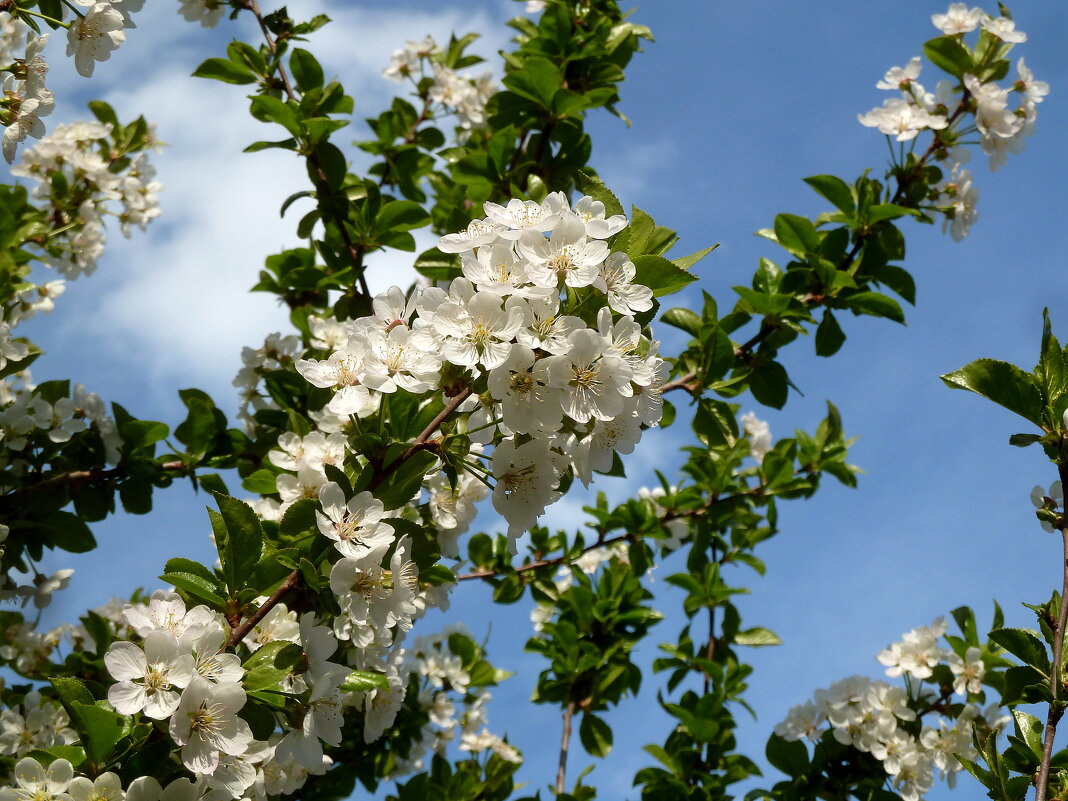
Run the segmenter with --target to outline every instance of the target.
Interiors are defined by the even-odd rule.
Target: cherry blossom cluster
[[[914,57],[906,66],[891,68],[877,84],[877,88],[901,93],[899,97],[886,100],[882,106],[857,117],[860,122],[902,142],[913,140],[922,131],[934,131],[942,146],[933,151],[934,160],[946,163],[949,171],[933,199],[941,212],[945,214],[944,226],[957,241],[963,239],[977,218],[978,193],[969,170],[962,167],[971,157],[966,147],[952,145],[966,134],[977,132],[992,171],[1006,163],[1008,154],[1021,152],[1026,145],[1026,138],[1034,132],[1037,108],[1049,91],[1048,83],[1036,80],[1022,58],[1017,61],[1017,77],[1009,89],[1002,88],[994,81],[981,82],[977,76],[966,73],[960,83],[942,79],[930,93],[917,80],[921,71],[921,57]],[[969,8],[963,3],[953,3],[945,14],[934,14],[931,21],[941,32],[962,42],[966,34],[976,31],[1000,44],[1008,46],[1026,42],[1026,34],[1015,29],[1015,23],[1007,17],[992,17],[978,7]],[[1015,93],[1017,103],[1010,109],[1010,97]],[[958,126],[958,121],[970,117],[971,121]]]
[[[2,153],[9,164],[13,162],[17,145],[29,136],[40,139],[46,130],[42,119],[55,109],[54,95],[45,86],[44,79],[48,66],[42,54],[50,35],[34,36],[22,23],[6,11],[0,11],[0,69],[11,70],[3,85],[3,95],[0,101],[0,124],[6,128],[2,141]],[[90,0],[74,0],[68,6],[75,15],[67,27],[67,55],[73,57],[77,71],[84,77],[92,76],[96,62],[108,60],[112,52],[125,41],[125,29],[134,27],[130,14],[142,8],[144,0],[113,0],[109,2],[94,2]],[[24,37],[28,37],[24,57],[14,57],[17,46]]]
[[[469,636],[462,624],[447,627],[442,633],[417,638],[408,652],[406,666],[410,675],[419,677],[418,702],[427,715],[427,724],[423,727],[421,739],[414,743],[409,757],[398,765],[398,775],[424,769],[425,756],[429,753],[444,754],[448,744],[459,741],[459,750],[474,753],[490,751],[507,761],[517,763],[522,761],[519,751],[488,729],[488,703],[493,696],[484,687],[470,687],[471,678],[463,667],[463,661],[448,645],[449,633]]]
[[[279,408],[262,388],[263,376],[270,371],[288,368],[301,353],[301,344],[299,336],[293,335],[284,336],[277,332],[269,335],[259,348],[244,347],[241,354],[243,365],[231,383],[239,389],[239,409],[237,415],[243,422],[246,432],[251,436],[256,436],[257,426],[254,415],[259,410]],[[320,429],[329,430],[329,420],[318,421]]]
[[[231,630],[222,616],[201,605],[188,610],[179,595],[159,590],[145,603],[124,605],[122,615],[139,642],[120,640],[112,643],[103,659],[115,683],[108,688],[108,700],[118,713],[163,721],[185,768],[195,776],[197,784],[214,799],[257,798],[298,789],[310,773],[323,773],[331,762],[323,754],[323,743],[340,744],[342,719],[340,686],[351,669],[330,660],[338,646],[328,627],[316,624],[312,612],[299,617],[279,605],[275,620],[266,624],[247,645],[253,651],[267,642],[282,639],[299,645],[303,652],[299,669],[283,681],[280,690],[307,699],[302,705],[303,721],[297,727],[276,733],[263,742],[255,739],[248,724],[237,715],[248,700],[241,683],[245,673],[240,656],[223,650]]]
[[[68,715],[59,703],[43,697],[38,691],[32,691],[26,694],[17,708],[3,710],[0,714],[0,754],[8,756],[24,756],[34,750],[50,748],[59,745],[68,745],[79,742],[75,731],[71,729]]]
[[[606,218],[604,205],[584,196],[572,209],[563,193],[554,193],[542,202],[512,200],[505,206],[486,202],[486,218],[473,221],[465,231],[443,237],[438,245],[444,252],[461,254],[462,274],[447,290],[437,287],[417,289],[408,298],[396,286],[373,300],[374,315],[346,323],[348,338],[324,359],[301,359],[295,367],[311,384],[336,391],[325,411],[364,419],[376,413],[383,397],[401,391],[419,395],[484,380],[484,392],[467,398],[459,408],[472,443],[495,446],[490,454],[472,449],[462,468],[493,488],[493,506],[506,518],[513,543],[559,496],[556,485],[568,469],[588,486],[594,471],[609,471],[615,453],[630,454],[646,427],[658,424],[662,406],[659,391],[666,367],[632,315],[652,308],[652,291],[635,282],[636,267],[623,253],[611,253],[606,240],[628,224],[621,215]],[[569,311],[590,305],[595,327]]]
[[[125,236],[129,236],[134,225],[142,229],[160,214],[157,194],[162,188],[145,153],[141,153],[127,163],[113,161],[107,141],[113,126],[98,122],[77,122],[60,126],[37,145],[24,151],[18,165],[12,168],[12,174],[32,179],[36,184],[32,194],[63,233],[50,238],[40,259],[72,279],[92,272],[104,250],[106,240],[103,219],[109,215],[116,217]],[[61,183],[55,179],[57,173],[66,180]],[[155,137],[149,134],[149,147]]]
[[[940,712],[935,725],[920,724],[910,701],[915,701],[904,688],[858,675],[834,682],[829,688],[817,690],[811,700],[792,708],[785,719],[773,727],[776,734],[790,741],[805,739],[815,742],[828,730],[838,742],[874,756],[881,762],[896,790],[905,801],[918,801],[932,789],[936,776],[952,787],[962,766],[954,755],[975,760],[978,756],[973,744],[975,735],[1001,730],[1010,721],[993,703],[983,710],[969,701],[955,718],[945,718],[945,706],[940,702],[924,705],[924,713]],[[932,624],[912,630],[877,656],[888,676],[919,680],[914,685],[932,677],[934,666],[946,663],[954,675],[953,692],[966,699],[981,692],[985,668],[978,647],[968,647],[963,656],[939,643],[947,628],[943,617]]]
[[[408,79],[418,86],[423,77],[432,77],[432,81],[426,91],[427,102],[440,104],[446,113],[455,115],[458,123],[460,138],[464,139],[474,128],[481,127],[486,122],[485,107],[487,101],[498,89],[491,72],[487,71],[477,77],[467,77],[448,67],[443,62],[445,52],[428,36],[420,42],[408,41],[404,47],[393,52],[390,65],[383,70],[383,76],[398,83]]]
[[[24,26],[18,21],[0,13],[0,66],[10,70],[4,79],[0,99],[0,122],[5,128],[0,146],[5,159],[9,164],[13,162],[17,146],[29,136],[40,139],[45,134],[45,124],[41,118],[51,114],[55,107],[54,95],[44,84],[48,67],[41,55],[49,36],[30,36],[23,55],[14,56],[16,46],[24,36]]]

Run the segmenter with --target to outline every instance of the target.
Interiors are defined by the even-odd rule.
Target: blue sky
[[[1020,601],[1041,602],[1059,582],[1059,543],[1039,529],[1027,496],[1033,484],[1053,481],[1056,473],[1038,450],[1009,448],[1007,437],[1022,429],[1008,413],[978,397],[946,389],[937,377],[978,357],[992,356],[1030,367],[1036,358],[1043,306],[1049,306],[1055,331],[1068,340],[1064,242],[1067,113],[1061,100],[1068,63],[1063,43],[1068,7],[1051,0],[1012,7],[1030,41],[1013,51],[1052,87],[1026,151],[992,174],[979,153],[971,166],[981,193],[979,222],[959,245],[935,227],[905,224],[909,267],[918,282],[918,302],[905,327],[866,317],[843,321],[849,340],[834,359],[817,359],[804,339],[784,352],[783,360],[800,390],[782,412],[758,409],[777,435],[816,427],[828,398],[840,407],[847,433],[860,437],[850,459],[866,470],[856,491],[828,483],[815,499],[782,506],[779,536],[762,548],[769,572],[739,604],[747,624],[771,627],[785,640],[779,648],[754,650],[750,700],[760,719],[740,729],[741,749],[759,758],[769,728],[816,688],[853,673],[880,674],[873,655],[907,630],[967,603],[985,626],[996,597],[1013,623],[1030,624]],[[888,96],[874,87],[888,67],[905,64],[936,31],[928,20],[946,4],[925,2],[701,3],[664,0],[639,7],[632,19],[652,28],[657,40],[629,68],[621,109],[634,123],[630,129],[608,114],[591,120],[594,165],[625,202],[640,206],[681,233],[680,254],[717,242],[722,246],[699,266],[701,287],[729,306],[732,285],[747,284],[760,256],[781,260],[773,245],[751,234],[783,211],[813,216],[827,207],[800,179],[825,172],[851,180],[868,166],[880,173],[888,153],[883,137],[855,120]],[[126,43],[89,83],[77,77],[58,40],[48,49],[59,109],[50,122],[78,117],[86,99],[102,94],[127,119],[144,112],[172,147],[158,157],[164,217],[128,242],[115,231],[97,274],[70,285],[53,315],[28,324],[26,332],[48,351],[34,366],[35,379],[70,377],[141,416],[179,422],[178,387],[202,386],[232,413],[237,404],[229,382],[240,364],[239,349],[286,325],[269,295],[247,295],[265,256],[294,241],[291,220],[278,221],[280,201],[304,186],[300,164],[283,153],[239,154],[244,145],[269,131],[246,115],[240,88],[184,77],[234,35],[253,38],[249,27],[224,23],[212,34],[185,23],[167,2],[148,5]],[[357,119],[377,113],[396,86],[378,77],[392,49],[430,32],[440,39],[472,28],[486,34],[475,49],[489,57],[507,41],[503,21],[523,8],[511,2],[318,2],[301,6],[324,10],[339,21],[315,36],[310,46],[356,98]],[[71,589],[49,611],[56,622],[140,585],[152,586],[167,556],[211,558],[202,499],[177,486],[156,496],[157,509],[146,517],[118,517],[97,526],[101,549],[83,557],[58,556],[51,566],[77,568]],[[484,588],[466,585],[455,592],[453,619],[464,619],[478,636],[490,629],[493,661],[518,675],[497,691],[490,722],[527,753],[523,778],[540,787],[552,780],[559,734],[558,711],[525,705],[542,660],[520,650],[529,633],[529,603],[493,608]],[[607,797],[625,797],[644,741],[662,741],[670,726],[653,699],[657,677],[649,675],[645,694],[608,717],[616,729],[616,750],[590,776]],[[682,427],[646,436],[630,480],[603,484],[616,500],[653,481],[647,468],[673,469]],[[683,623],[674,617],[663,622],[639,657],[647,663]],[[406,267],[402,255],[373,262],[380,288]],[[559,524],[579,524],[577,501],[554,513]],[[919,80],[933,86],[933,68],[927,65]]]

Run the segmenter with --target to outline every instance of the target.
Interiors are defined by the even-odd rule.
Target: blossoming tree
[[[847,677],[790,711],[769,737],[766,760],[784,776],[774,783],[736,746],[734,710],[746,707],[747,647],[777,644],[773,631],[743,624],[724,565],[764,568],[757,547],[777,533],[777,504],[814,495],[825,477],[854,485],[841,418],[832,404],[818,429],[778,440],[740,398],[781,409],[792,387],[779,353],[807,332],[825,357],[840,350],[850,314],[904,321],[898,298],[915,301],[899,221],[939,222],[959,241],[976,221],[977,192],[966,164],[977,143],[994,170],[1022,148],[1049,88],[1008,53],[1026,40],[1004,7],[995,15],[958,3],[931,19],[938,32],[922,49],[939,76],[932,92],[920,84],[921,59],[890,69],[876,86],[893,96],[858,120],[890,138],[892,160],[883,179],[805,178],[829,209],[814,219],[782,213],[762,235],[786,252],[783,266],[766,259],[730,302],[706,292],[700,308],[667,307],[665,299],[697,280],[692,268],[713,249],[675,256],[676,234],[636,207],[628,214],[591,165],[587,114],[616,109],[626,66],[651,34],[610,0],[528,2],[500,76],[474,73],[473,36],[408,42],[383,73],[411,89],[373,120],[360,146],[375,162],[357,176],[336,141],[355,107],[340,81],[327,79],[311,48],[327,18],[298,19],[252,0],[181,0],[180,14],[210,29],[229,17],[254,17],[261,35],[199,64],[194,75],[247,88],[251,114],[276,132],[247,150],[281,149],[306,163],[309,183],[284,202],[313,201],[295,229],[306,245],[269,256],[254,290],[273,293],[290,311],[292,329],[245,351],[238,427],[199,389],[179,393],[188,415],[173,430],[62,380],[34,384],[27,369],[41,351],[14,331],[102,258],[107,215],[129,236],[160,214],[149,153],[159,143],[145,119],[123,124],[106,103],[90,103],[95,121],[45,128],[56,102],[46,85],[48,40],[62,36],[81,76],[121,48],[143,1],[0,0],[3,150],[16,182],[0,188],[0,444],[4,598],[22,605],[0,613],[6,681],[0,692],[0,801],[339,799],[386,782],[398,800],[515,798],[519,750],[488,728],[489,689],[508,677],[465,630],[427,631],[422,618],[465,582],[487,582],[498,604],[534,600],[532,650],[546,659],[533,701],[562,711],[556,798],[593,799],[597,790],[567,772],[573,729],[589,756],[607,755],[614,736],[602,713],[643,688],[631,651],[665,615],[645,575],[661,557],[682,550],[686,569],[665,579],[682,591],[685,625],[654,666],[661,705],[676,721],[633,777],[643,800],[723,798],[744,781],[753,799],[915,799],[966,769],[997,799],[1066,797],[1068,776],[1052,742],[1064,707],[1062,595],[1036,607],[1041,633],[1001,625],[982,637],[970,609],[954,610],[959,636],[942,619],[912,631],[877,657],[897,683]],[[87,612],[78,624],[40,631],[27,609],[45,607],[71,574],[39,572],[43,552],[93,549],[91,525],[118,511],[141,513],[179,476],[215,497],[205,524],[219,550],[214,566],[177,555],[161,567],[163,588]],[[1036,372],[982,359],[944,378],[1016,411],[1042,432],[1016,435],[1013,445],[1041,444],[1064,478],[1068,359],[1047,325]],[[551,530],[539,524],[550,505],[601,475],[623,475],[636,443],[684,420],[694,434],[679,475],[614,507],[601,495],[578,530]],[[414,230],[430,226],[439,241],[413,260],[421,282],[373,295],[365,276],[382,250],[415,251]],[[1060,483],[1033,495],[1042,525],[1067,533]],[[663,353],[656,335],[665,324],[690,337],[680,353]],[[471,532],[478,509],[499,514],[501,533]],[[1045,725],[1019,705],[1047,704]]]

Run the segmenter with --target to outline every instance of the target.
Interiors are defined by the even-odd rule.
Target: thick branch
[[[566,766],[571,730],[572,720],[576,706],[575,701],[569,701],[563,716],[563,727],[559,760],[556,781],[556,790],[557,794],[561,794],[565,792],[566,773]]]
[[[1043,753],[1036,784],[1036,801],[1046,801],[1054,740],[1058,723],[1064,712],[1063,703],[1060,699],[1062,657],[1066,623],[1068,623],[1068,523],[1062,520],[1062,586],[1058,619],[1054,630],[1053,661],[1051,680],[1051,691],[1052,699],[1049,705],[1043,740]],[[1062,463],[1058,467],[1062,484],[1068,484],[1068,464]]]

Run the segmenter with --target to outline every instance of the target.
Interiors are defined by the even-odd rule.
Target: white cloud
[[[141,114],[157,125],[160,138],[171,146],[153,159],[165,188],[160,197],[163,216],[144,232],[125,242],[116,230],[109,232],[109,250],[92,279],[96,308],[63,307],[54,322],[66,337],[80,331],[98,339],[116,361],[144,365],[160,385],[199,385],[224,399],[240,362],[241,346],[258,343],[267,332],[288,329],[287,313],[269,293],[249,293],[268,254],[301,244],[293,230],[308,201],[295,205],[283,221],[277,216],[281,203],[291,193],[308,187],[301,161],[289,152],[269,150],[245,155],[241,149],[255,140],[284,138],[276,128],[251,119],[244,98],[252,89],[187,77],[201,60],[222,53],[229,35],[256,42],[259,34],[246,14],[237,26],[224,22],[212,33],[182,21],[173,3],[148,4],[135,18],[138,28],[127,31],[127,41],[89,82],[76,75],[58,36],[47,51],[52,67],[49,83],[58,97],[56,122],[85,116],[83,101],[91,92],[113,104],[124,122]],[[306,44],[320,59],[328,76],[337,76],[357,103],[353,126],[335,136],[341,146],[359,134],[361,116],[372,116],[403,88],[380,77],[393,49],[428,34],[445,43],[452,32],[490,32],[474,49],[496,62],[495,52],[506,44],[502,24],[484,12],[363,9],[328,1],[300,11],[309,15],[322,11],[335,19]],[[370,257],[369,283],[375,291],[414,280],[413,255],[391,251]],[[435,241],[426,232],[416,232],[420,251]]]

